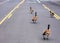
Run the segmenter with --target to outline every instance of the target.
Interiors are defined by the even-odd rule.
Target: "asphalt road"
[[[6,1],[4,0],[4,1],[0,3],[0,22],[12,9],[22,0],[16,0],[18,1],[11,0],[7,1],[7,0]]]
[[[25,2],[19,6],[20,7],[16,9],[12,14],[13,14],[11,18],[4,21],[0,26],[0,43],[60,43],[60,33],[59,35],[60,31],[60,20],[56,20],[55,18],[50,18],[49,11],[45,9],[42,5],[42,3],[39,3],[35,0],[25,0]],[[6,4],[1,5],[0,10],[1,8],[0,13],[0,20],[2,20],[5,16],[6,14],[7,16],[7,12],[8,13],[20,2],[16,0],[12,0],[14,1],[11,0],[10,1],[5,3]],[[42,33],[44,29],[46,29],[48,24],[52,25],[51,26],[50,28],[51,30],[51,34],[49,38],[49,40],[43,40],[42,37]],[[32,15],[33,17],[34,13],[32,14],[30,14],[29,8],[31,5],[34,10],[34,12],[37,11],[38,17],[37,23],[33,24],[35,23],[32,23],[31,18],[32,20]],[[59,9],[57,10],[55,11],[54,9],[54,11],[58,13],[60,12],[57,12]],[[54,8],[58,8],[56,7],[53,8],[53,7],[52,6],[51,8],[55,9]],[[51,4],[49,5],[51,6]]]
[[[60,16],[60,12],[59,14],[60,10],[60,1],[53,2],[51,1],[44,1],[46,2],[42,1],[42,3],[44,3],[46,5],[57,14]]]

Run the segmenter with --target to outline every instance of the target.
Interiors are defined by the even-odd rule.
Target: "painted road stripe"
[[[41,3],[40,0],[37,0],[38,3]]]
[[[18,5],[14,7],[14,9],[9,12],[6,16],[6,17],[3,18],[1,22],[0,20],[0,24],[1,24],[7,19],[12,18],[10,17],[14,14],[12,14],[18,7],[19,9],[19,6],[23,3],[24,3],[25,0],[22,0]]]
[[[42,4],[43,7],[49,11],[52,11],[54,13],[54,17],[58,20],[60,20],[60,16],[59,16],[46,6],[47,5]]]

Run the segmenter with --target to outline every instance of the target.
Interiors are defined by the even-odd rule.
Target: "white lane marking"
[[[41,1],[39,0],[36,1],[39,3],[41,3]]]

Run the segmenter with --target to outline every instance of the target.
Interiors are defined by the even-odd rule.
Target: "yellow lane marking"
[[[14,9],[10,11],[0,22],[1,25],[5,20],[10,18],[13,14],[12,14],[18,7],[19,9],[19,6],[23,3],[24,3],[25,0],[23,0],[19,3],[18,4],[18,5],[13,8]]]
[[[49,11],[51,10],[46,6],[47,5],[42,4],[44,8],[48,10]]]
[[[58,20],[60,19],[60,16],[59,16],[46,6],[47,5],[42,4],[43,7],[49,11],[52,11],[54,13],[54,17]]]
[[[8,19],[11,18],[12,14],[11,13],[8,17]]]

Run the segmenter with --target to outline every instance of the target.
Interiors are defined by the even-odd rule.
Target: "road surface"
[[[60,31],[60,20],[58,20],[54,18],[50,18],[49,11],[45,9],[42,5],[42,3],[39,3],[35,0],[25,0],[24,3],[23,3],[19,6],[20,7],[15,10],[14,11],[12,14],[12,15],[8,20],[8,18],[5,20],[4,21],[0,26],[0,43],[60,43],[60,33],[59,35]],[[18,3],[22,1],[22,0],[21,1],[13,0],[14,1],[10,0],[11,1],[4,3],[6,4],[0,5],[1,6],[0,9],[0,21],[14,8]],[[43,40],[42,37],[42,33],[44,29],[46,29],[48,24],[52,25],[51,26],[50,28],[51,30],[51,34],[49,38],[49,40]],[[37,23],[33,24],[35,23],[32,23],[31,18],[32,20],[32,15],[33,17],[34,13],[32,14],[30,14],[29,8],[31,5],[34,10],[34,12],[37,11],[38,17]],[[54,11],[58,13],[59,15],[60,13],[56,11],[60,10],[59,9],[55,11],[55,9]],[[56,7],[50,7],[54,9],[55,8],[58,8]],[[52,6],[51,4],[50,6]]]

